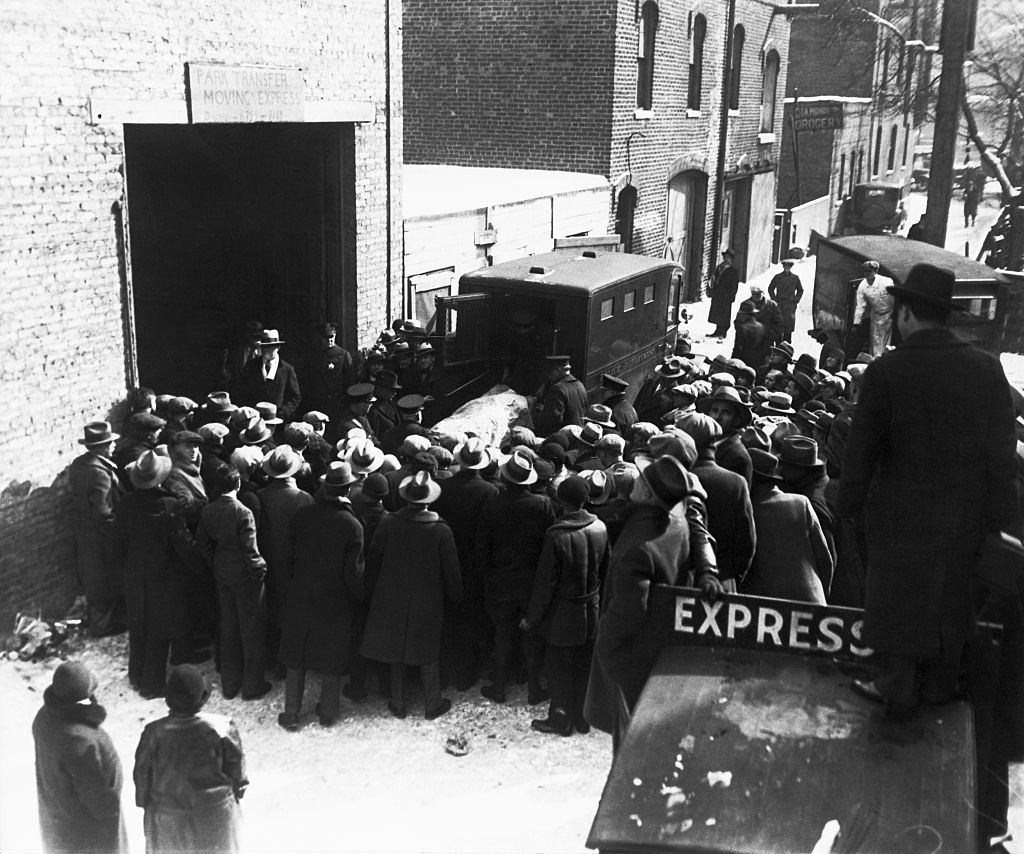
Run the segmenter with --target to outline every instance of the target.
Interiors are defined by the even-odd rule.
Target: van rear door
[[[436,312],[434,337],[441,343],[442,356],[440,364],[446,368],[482,362],[491,358],[491,331],[492,295],[481,293],[439,297],[435,299]]]

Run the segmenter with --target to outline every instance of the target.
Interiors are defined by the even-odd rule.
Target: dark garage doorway
[[[287,340],[283,358],[301,364],[303,351],[311,346],[314,324],[329,319],[339,322],[342,341],[354,330],[356,284],[354,254],[354,140],[352,124],[126,125],[124,134],[135,344],[139,383],[161,393],[183,394],[201,401],[209,391],[223,388],[222,368],[225,349],[239,340],[245,319],[259,319]]]

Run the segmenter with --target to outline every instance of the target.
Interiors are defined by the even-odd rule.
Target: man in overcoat
[[[294,416],[302,398],[294,366],[280,358],[279,351],[284,342],[276,329],[267,329],[262,332],[259,344],[263,358],[250,360],[242,370],[240,397],[242,403],[253,406],[260,402],[269,402],[275,405],[281,418],[288,421]]]
[[[539,391],[534,406],[533,418],[536,432],[540,436],[548,435],[567,425],[582,425],[587,406],[587,396],[584,386],[571,372],[571,358],[567,355],[546,356],[549,373],[546,381]]]
[[[600,519],[583,509],[588,496],[588,486],[579,476],[570,476],[559,485],[556,494],[564,512],[546,533],[526,614],[520,624],[522,631],[536,630],[546,643],[545,666],[551,698],[547,719],[533,719],[531,726],[541,732],[570,736],[575,728],[581,735],[590,731],[583,708],[598,622],[600,587],[607,568],[609,549],[607,529]]]
[[[316,330],[317,345],[310,350],[303,374],[304,409],[326,412],[332,419],[336,418],[344,404],[345,390],[355,381],[355,373],[351,354],[337,344],[337,325],[330,322],[317,325]]]
[[[722,429],[722,438],[716,443],[715,458],[720,466],[743,476],[749,487],[752,479],[752,469],[749,455],[740,438],[741,433],[752,423],[753,417],[749,406],[744,403],[735,389],[728,386],[718,388],[711,396],[698,400],[697,409],[717,421]]]
[[[923,264],[913,267],[902,286],[890,286],[902,343],[870,363],[865,371],[846,451],[838,499],[838,512],[843,518],[862,517],[866,533],[867,559],[864,641],[887,658],[887,668],[879,680],[861,685],[867,694],[888,703],[891,714],[905,717],[918,701],[917,679],[921,677],[920,696],[930,702],[943,702],[956,691],[961,655],[971,622],[968,588],[971,566],[986,531],[1009,524],[1017,509],[1014,488],[1015,416],[1009,387],[998,359],[958,338],[947,326],[955,278],[950,270]]]
[[[347,462],[334,462],[323,477],[314,502],[295,511],[288,529],[287,563],[290,579],[284,616],[279,657],[286,666],[285,709],[277,721],[287,730],[298,729],[306,672],[313,669],[321,674],[321,690],[317,713],[321,726],[330,726],[338,719],[340,704],[341,676],[348,668],[351,658],[352,625],[358,606],[364,595],[364,574],[363,527],[353,512],[348,492],[357,479]]]
[[[648,602],[652,584],[672,585],[693,578],[693,583],[712,599],[722,592],[707,529],[689,510],[690,481],[682,462],[665,454],[643,466],[629,498],[636,508],[628,518],[611,554],[584,712],[588,723],[606,732],[616,734],[619,727],[617,712],[621,700],[630,710],[635,704],[657,657],[658,647],[652,643],[648,625]]]
[[[147,854],[181,854],[185,852],[207,852],[219,854],[235,854],[240,851],[241,812],[238,805],[248,786],[245,758],[238,730],[227,716],[201,711],[211,694],[202,675],[193,665],[185,664],[173,668],[167,680],[166,697],[169,714],[146,725],[137,748],[133,773],[136,805],[144,810],[144,826]]]
[[[35,753],[35,772],[42,845],[46,854],[117,854],[130,851],[121,809],[122,768],[115,746],[102,726],[107,714],[95,697],[97,678],[79,662],[65,661],[54,672],[51,685],[44,691],[43,704],[32,724]]]
[[[782,316],[783,326],[783,341],[792,342],[792,335],[795,328],[795,316],[797,307],[803,296],[803,287],[800,278],[793,271],[794,259],[787,258],[781,261],[783,270],[772,278],[768,286],[768,296],[777,303]]]
[[[531,492],[529,488],[538,478],[531,459],[517,451],[499,469],[503,489],[487,499],[482,508],[476,544],[476,561],[482,576],[485,606],[494,626],[494,671],[492,683],[481,687],[481,694],[494,702],[504,703],[510,663],[516,645],[521,645],[528,675],[528,700],[531,705],[547,699],[541,685],[543,648],[543,640],[533,632],[521,632],[520,623],[526,611],[545,534],[556,518],[551,499]]]
[[[611,419],[618,433],[623,436],[627,435],[627,429],[639,420],[636,410],[626,397],[630,386],[626,380],[607,374],[602,374],[601,382],[605,395],[603,404],[611,409]]]
[[[708,321],[716,326],[712,337],[725,338],[732,320],[732,304],[735,299],[739,283],[739,274],[734,265],[735,253],[728,248],[722,251],[722,259],[715,271],[709,290],[712,299]]]
[[[76,551],[76,570],[86,598],[88,629],[95,638],[124,631],[124,603],[123,582],[119,567],[109,559],[109,535],[117,506],[125,491],[112,458],[113,445],[118,436],[112,432],[109,422],[93,422],[85,425],[83,438],[78,440],[87,451],[72,461],[68,473],[72,504]]]
[[[163,695],[168,653],[176,660],[187,658],[190,653],[189,579],[205,568],[175,497],[162,488],[172,469],[172,460],[153,451],[148,451],[127,468],[134,489],[120,502],[115,516],[114,533],[115,552],[122,563],[125,582],[129,636],[128,674],[130,683],[146,700]]]
[[[296,476],[304,464],[303,457],[289,445],[283,445],[270,452],[260,463],[268,479],[267,485],[259,490],[260,516],[257,526],[259,551],[266,561],[267,573],[265,578],[268,626],[267,639],[267,661],[276,662],[285,616],[285,605],[291,579],[290,554],[290,527],[293,517],[298,510],[313,503],[313,495],[297,487]]]
[[[439,665],[442,620],[446,603],[455,604],[462,598],[462,585],[455,542],[450,529],[430,507],[440,495],[440,488],[427,472],[421,471],[401,481],[399,493],[406,506],[381,520],[368,551],[366,563],[367,587],[371,596],[362,649],[364,657],[389,664],[391,671],[391,697],[388,708],[398,719],[406,716],[404,677],[406,664],[419,666],[424,693],[425,717],[431,721],[451,710],[451,701],[441,695]]]
[[[485,610],[481,571],[477,562],[476,539],[484,504],[499,491],[496,486],[480,477],[480,471],[490,465],[490,456],[484,442],[474,436],[455,448],[454,457],[459,469],[453,476],[440,482],[441,493],[433,508],[451,528],[458,553],[464,593],[462,601],[457,608],[452,609],[446,622],[445,645],[456,689],[464,690],[476,683],[489,645],[489,625]]]
[[[709,533],[714,537],[719,578],[727,592],[735,592],[750,568],[757,542],[753,513],[747,481],[740,475],[720,466],[715,459],[715,446],[722,434],[721,426],[708,415],[692,412],[678,420],[675,425],[692,438],[697,449],[698,458],[690,468],[690,473],[696,477],[707,494],[706,504]]]

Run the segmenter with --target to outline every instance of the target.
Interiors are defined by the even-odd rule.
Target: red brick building
[[[686,268],[684,299],[697,299],[715,266],[719,248],[732,246],[745,277],[762,271],[769,263],[790,26],[785,5],[759,0],[523,0],[514,4],[492,0],[453,4],[404,0],[405,162],[568,170],[608,176],[614,192],[610,230],[619,232],[627,250],[647,254],[672,253]],[[735,45],[735,73],[726,92],[725,56],[728,44]]]
[[[896,3],[880,2],[863,4],[875,17],[843,0],[822,0],[819,15],[799,18],[793,23],[778,190],[779,207],[787,210],[817,202],[815,228],[830,235],[836,230],[839,208],[857,183],[873,181],[909,186],[914,154],[924,116],[932,54],[926,47],[936,41],[940,16],[937,0],[914,0]]]
[[[0,94],[0,194],[5,214],[0,225],[4,409],[0,419],[0,634],[9,630],[15,610],[60,612],[75,592],[65,471],[86,421],[119,420],[126,389],[141,383],[162,392],[200,397],[219,386],[223,350],[247,316],[279,329],[295,354],[317,320],[336,319],[345,344],[367,343],[401,302],[401,22],[399,4],[390,0],[238,2],[227,5],[142,0],[129,5],[0,1],[4,85]]]

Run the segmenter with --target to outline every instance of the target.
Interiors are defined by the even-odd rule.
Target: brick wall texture
[[[665,247],[668,182],[678,172],[694,169],[707,175],[706,222],[700,277],[704,282],[713,268],[711,248],[728,0],[664,0],[659,3],[654,59],[653,110],[637,117],[637,60],[641,3],[630,0],[524,0],[511,4],[497,0],[438,4],[429,0],[404,0],[403,9],[405,56],[405,154],[408,162],[560,169],[604,174],[620,189],[628,178],[638,190],[633,252],[661,255]],[[775,133],[780,136],[790,25],[785,15],[772,14],[773,4],[759,0],[736,0],[736,21],[747,31],[741,67],[739,110],[729,120],[726,172],[740,174],[773,171],[778,159],[778,143],[759,144],[763,56],[774,48],[782,58],[777,90]],[[699,13],[708,21],[700,115],[686,115],[691,24]],[[759,220],[750,222],[750,230],[771,231],[772,221],[762,208]],[[750,272],[767,265],[767,257],[750,259]]]
[[[308,102],[373,101],[376,120],[355,126],[354,181],[355,221],[342,224],[355,241],[355,272],[346,286],[359,289],[355,330],[364,345],[387,319],[390,268],[392,303],[399,299],[401,279],[401,168],[402,159],[401,18],[397,3],[391,3],[391,159],[386,157],[385,3],[380,0],[242,0],[229,4],[202,4],[176,0],[140,0],[128,8],[99,0],[0,0],[0,48],[6,74],[0,92],[0,200],[5,214],[0,223],[0,339],[3,355],[0,376],[8,403],[0,416],[0,632],[7,633],[15,611],[40,609],[58,614],[74,596],[73,551],[67,522],[66,467],[78,452],[83,422],[104,418],[118,422],[128,375],[126,340],[130,333],[119,251],[121,213],[125,198],[122,125],[89,124],[89,97],[183,103],[186,61],[302,68]],[[392,246],[387,243],[388,172],[390,172]]]

